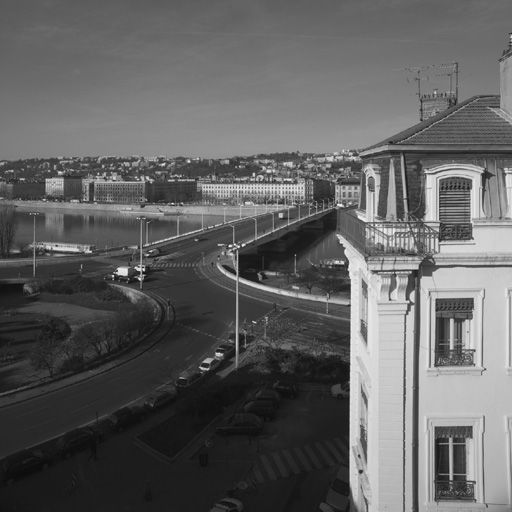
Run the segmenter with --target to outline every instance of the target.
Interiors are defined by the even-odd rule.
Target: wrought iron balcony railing
[[[419,221],[397,221],[365,222],[357,217],[354,209],[339,209],[338,214],[338,232],[350,242],[356,248],[366,256],[393,255],[414,255],[425,256],[439,252],[439,232],[431,226]]]
[[[454,500],[475,501],[475,481],[460,480],[448,480],[444,481],[435,481],[435,501]]]
[[[365,424],[361,422],[360,425],[360,442],[366,461],[367,459],[367,431],[366,426]]]
[[[365,342],[367,342],[367,323],[365,320],[361,319],[360,322],[360,332]]]
[[[448,349],[440,349],[436,350],[435,355],[435,366],[475,366],[474,359],[475,349],[467,349],[459,348],[450,350]]]
[[[470,240],[473,238],[472,229],[472,223],[460,224],[452,224],[440,223],[440,240]]]

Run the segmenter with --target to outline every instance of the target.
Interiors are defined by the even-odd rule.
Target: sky
[[[112,155],[159,155],[216,158],[285,151],[332,152],[347,148],[363,148],[418,122],[417,83],[408,68],[459,62],[459,100],[478,94],[499,94],[499,59],[512,31],[512,0],[45,0],[0,0],[0,159]],[[425,92],[436,86],[447,91],[449,78],[439,75],[439,69],[431,68],[420,85]]]

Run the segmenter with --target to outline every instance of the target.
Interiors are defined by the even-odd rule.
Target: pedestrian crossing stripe
[[[192,262],[167,262],[163,263],[157,263],[154,264],[149,268],[154,269],[177,268],[193,268],[198,266],[198,263]]]
[[[348,453],[348,446],[339,438],[332,439],[315,442],[313,445],[306,445],[299,447],[295,447],[260,455],[255,464],[251,472],[250,478],[257,484],[261,484],[269,480],[275,481],[280,478],[286,478],[292,475],[296,475],[302,472],[308,472],[319,469],[336,466],[346,462]]]

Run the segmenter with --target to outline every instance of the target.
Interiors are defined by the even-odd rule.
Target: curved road
[[[122,405],[135,401],[159,385],[174,378],[184,369],[195,366],[205,357],[211,355],[213,348],[226,338],[227,333],[234,329],[234,283],[217,271],[211,263],[217,261],[218,243],[231,243],[233,230],[228,226],[201,235],[199,242],[192,239],[176,241],[166,247],[160,260],[170,265],[149,275],[143,289],[172,300],[176,314],[176,324],[163,339],[147,352],[111,370],[84,381],[38,396],[2,407],[0,411],[3,434],[0,438],[0,457],[45,440],[110,413]],[[298,323],[310,315],[307,310],[322,311],[323,305],[279,297],[263,291],[248,289],[240,285],[240,322],[258,320],[272,310],[274,301],[288,308],[285,314]],[[321,315],[326,327],[348,329],[348,309],[338,306],[330,309],[338,318]],[[250,219],[236,224],[237,240],[252,238],[254,232],[254,222]],[[126,262],[102,258],[93,272],[100,274],[112,266]],[[271,227],[271,218],[258,219],[258,230]],[[52,268],[55,274],[70,271],[66,265]]]

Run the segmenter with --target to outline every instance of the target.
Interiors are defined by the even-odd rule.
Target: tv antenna
[[[422,82],[426,81],[430,81],[432,77],[447,77],[449,82],[448,87],[448,91],[442,93],[443,97],[448,101],[448,106],[452,106],[458,104],[458,90],[459,84],[458,82],[459,68],[457,61],[451,63],[435,64],[419,67],[409,67],[403,68],[399,71],[405,71],[412,76],[412,80],[416,82],[417,86],[417,95],[419,103],[419,108],[420,120],[424,120],[425,116],[423,101],[433,98],[431,96],[425,95],[422,90]],[[437,97],[437,89],[434,89],[433,97]],[[411,82],[409,76],[406,81]]]

